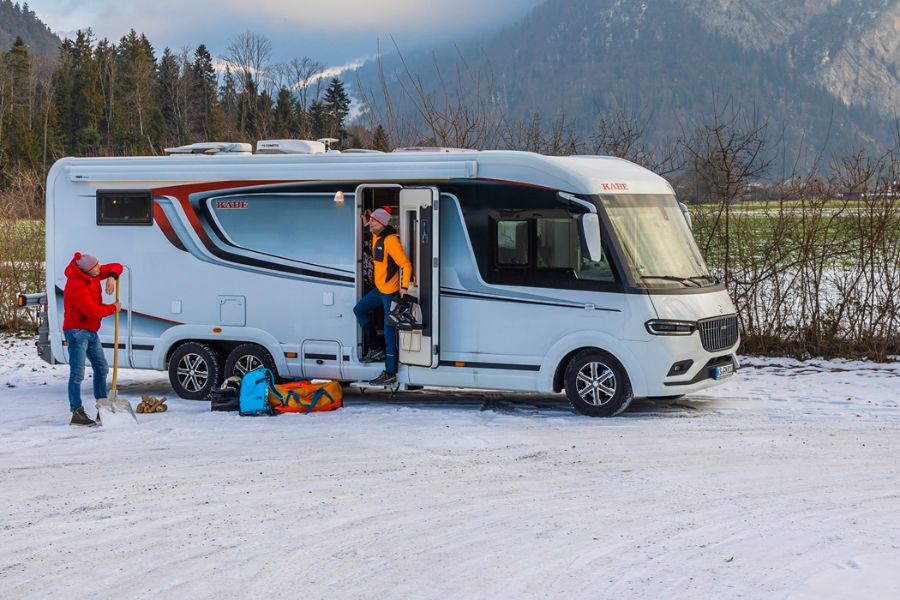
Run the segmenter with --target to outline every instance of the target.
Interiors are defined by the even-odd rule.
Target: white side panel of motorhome
[[[51,339],[56,360],[66,360],[61,337],[62,313],[61,293],[65,285],[64,270],[75,251],[90,252],[105,262],[121,262],[126,268],[123,289],[133,306],[122,321],[123,331],[131,331],[132,348],[122,348],[131,365],[140,368],[164,369],[168,351],[181,340],[190,339],[260,343],[270,352],[282,376],[301,376],[300,360],[287,362],[285,352],[296,352],[304,339],[333,339],[352,347],[355,327],[350,309],[355,301],[353,285],[284,277],[270,271],[208,262],[170,244],[157,225],[142,227],[97,226],[96,221],[96,185],[56,179],[48,206],[48,287],[51,317]],[[304,219],[291,217],[278,235],[288,235],[302,244]],[[112,342],[112,320],[105,320],[99,334],[106,345]],[[326,206],[336,212],[321,218],[338,219],[341,208],[329,201]],[[146,182],[132,182],[131,189],[150,189]],[[349,224],[352,219],[352,204],[344,213]],[[328,376],[312,369],[310,376]],[[347,240],[334,240],[335,245]]]

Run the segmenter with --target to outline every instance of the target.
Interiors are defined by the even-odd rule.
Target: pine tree
[[[6,82],[3,87],[7,89],[5,105],[9,106],[0,116],[3,121],[0,131],[0,154],[4,164],[12,164],[20,168],[32,169],[40,164],[40,148],[33,130],[34,120],[32,98],[31,72],[32,68],[27,46],[18,36],[9,51],[2,56]]]
[[[156,93],[157,101],[165,126],[165,141],[167,145],[182,145],[185,138],[185,132],[181,130],[179,109],[180,79],[180,68],[177,57],[171,53],[170,49],[166,47],[160,60],[157,72]]]
[[[290,90],[283,86],[279,91],[276,102],[272,122],[272,135],[284,138],[289,137],[295,132],[294,121],[294,105],[295,101]]]
[[[235,78],[228,66],[226,66],[221,92],[221,103],[224,123],[223,124],[224,131],[228,136],[232,136],[237,126],[238,116],[238,101]]]
[[[191,136],[205,140],[212,140],[221,135],[222,125],[221,106],[218,101],[217,94],[218,80],[211,56],[205,45],[201,44],[195,50],[193,62],[190,69],[191,77],[191,93],[190,102],[194,109],[190,130]]]
[[[385,152],[390,152],[390,144],[388,140],[387,135],[383,127],[379,123],[374,132],[372,141],[373,149]]]
[[[59,117],[64,126],[63,133],[68,142],[67,152],[82,156],[99,154],[101,140],[99,127],[103,108],[103,99],[100,89],[100,73],[93,52],[93,32],[88,29],[77,32],[75,41],[70,45],[71,57],[71,100],[68,114],[60,112]]]
[[[106,39],[102,39],[96,46],[94,53],[99,75],[99,83],[103,109],[101,115],[99,126],[101,136],[108,154],[112,146],[113,128],[113,121],[116,116],[115,92],[116,84],[116,48]]]
[[[120,75],[117,80],[116,95],[119,106],[118,117],[115,122],[118,133],[115,140],[115,152],[127,155],[139,155],[155,152],[162,144],[161,140],[165,135],[165,124],[158,106],[155,93],[156,73],[156,65],[153,49],[146,37],[138,35],[133,29],[120,40],[116,54],[117,70]]]
[[[325,104],[321,101],[317,100],[313,100],[310,105],[308,113],[308,120],[310,131],[313,138],[334,137],[330,134],[331,120]]]
[[[254,120],[255,127],[248,133],[251,139],[264,139],[270,137],[269,134],[272,125],[273,107],[273,100],[268,91],[264,90],[257,98],[255,121]]]
[[[342,137],[341,133],[345,126],[345,121],[350,111],[351,101],[344,88],[343,84],[339,78],[335,77],[331,81],[324,95],[324,107],[327,114],[325,125],[325,136],[330,137]]]

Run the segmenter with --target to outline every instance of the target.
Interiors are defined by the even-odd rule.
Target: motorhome
[[[388,153],[328,150],[318,142],[267,140],[256,145],[207,143],[172,149],[167,157],[65,158],[53,165],[46,186],[46,321],[37,348],[48,363],[68,362],[62,330],[64,271],[76,250],[123,264],[120,364],[129,368],[166,370],[178,396],[202,400],[227,377],[264,365],[283,378],[323,378],[354,382],[376,377],[383,366],[359,360],[374,343],[358,326],[351,308],[372,286],[363,275],[363,212],[387,206],[413,266],[411,294],[417,298],[416,324],[400,332],[400,387],[433,386],[566,394],[575,411],[592,416],[611,416],[625,409],[633,397],[670,397],[698,392],[723,381],[737,370],[738,323],[735,309],[723,285],[709,273],[670,184],[660,176],[625,160],[601,156],[554,157],[525,152],[410,149]],[[113,319],[106,319],[100,333],[104,347],[112,354]]]

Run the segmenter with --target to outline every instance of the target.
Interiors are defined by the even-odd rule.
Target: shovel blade
[[[114,427],[134,425],[138,423],[136,416],[128,400],[118,397],[114,392],[107,398],[98,400],[96,405],[103,427],[110,426]]]

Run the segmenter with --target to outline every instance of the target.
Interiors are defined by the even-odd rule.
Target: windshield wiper
[[[700,278],[699,276],[690,277],[686,277],[667,275],[642,275],[640,279],[658,279],[670,281],[674,281],[679,282],[686,285],[685,281],[693,283],[697,287],[703,287],[702,284],[694,280]]]
[[[702,275],[698,276],[693,276],[685,278],[691,281],[700,280],[704,280],[712,284],[718,283],[718,280],[710,275]]]

